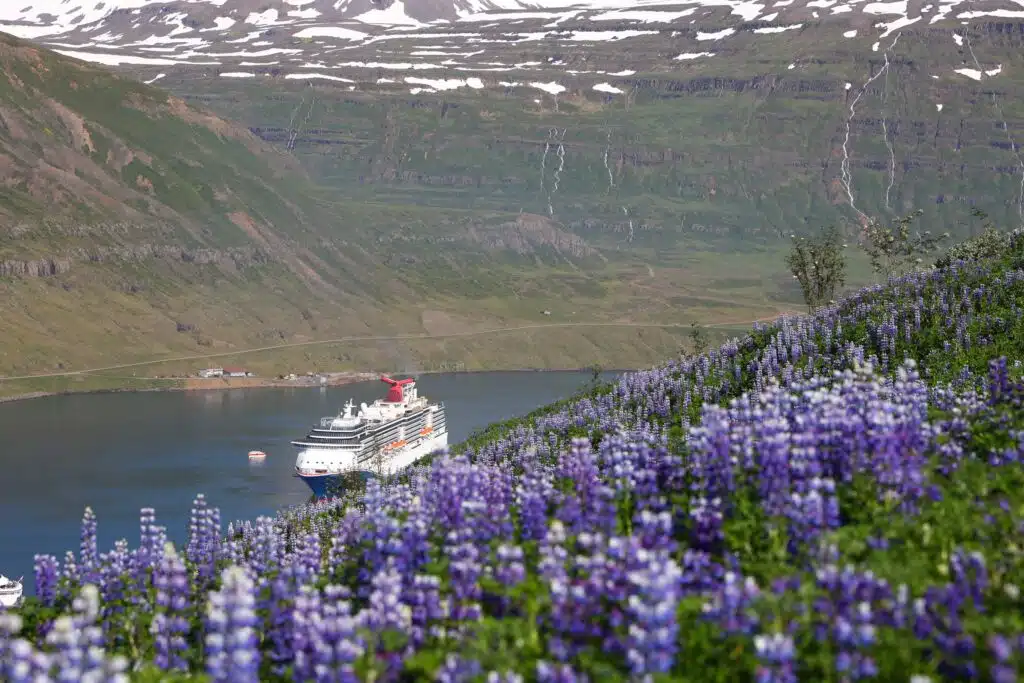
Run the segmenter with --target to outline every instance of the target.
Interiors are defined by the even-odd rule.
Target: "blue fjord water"
[[[101,552],[111,549],[115,540],[125,537],[133,548],[138,542],[139,508],[155,507],[158,523],[167,527],[170,538],[178,544],[186,538],[189,510],[196,493],[204,493],[211,504],[220,508],[224,528],[228,521],[270,515],[282,507],[307,501],[309,489],[293,475],[294,451],[289,441],[302,436],[319,417],[336,414],[348,398],[368,402],[383,396],[386,386],[379,382],[362,382],[338,387],[241,389],[220,391],[67,395],[0,404],[0,574],[26,577],[26,592],[31,592],[33,555],[48,552],[62,560],[65,550],[78,550],[80,517],[87,505],[98,515],[98,533]],[[459,443],[475,430],[531,411],[539,406],[569,396],[592,380],[592,372],[503,372],[491,373],[422,375],[417,379],[420,393],[435,401],[445,402],[451,443]],[[268,453],[263,464],[249,464],[246,453],[256,448]],[[602,380],[614,378],[614,373],[603,373]]]

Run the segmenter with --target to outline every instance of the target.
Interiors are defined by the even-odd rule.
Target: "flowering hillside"
[[[79,553],[36,559],[36,598],[0,621],[0,679],[13,681],[200,680],[227,681],[695,681],[1013,681],[1024,668],[1024,468],[1024,389],[1017,359],[1024,357],[1024,236],[1016,235],[998,260],[962,262],[867,289],[812,317],[787,318],[699,358],[674,361],[477,437],[462,454],[437,458],[396,483],[371,482],[358,497],[295,508],[222,530],[219,512],[197,496],[186,548],[168,546],[152,510],[143,510],[138,547],[123,541],[101,555],[96,546],[96,518],[86,510]]]

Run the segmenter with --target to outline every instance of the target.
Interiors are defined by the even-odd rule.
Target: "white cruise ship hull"
[[[300,447],[296,463],[296,475],[306,483],[317,498],[333,496],[342,489],[345,478],[356,476],[366,479],[372,477],[393,475],[414,464],[424,457],[448,446],[448,433],[444,431],[416,441],[361,462],[356,462],[353,455],[340,453],[337,449],[310,447]]]

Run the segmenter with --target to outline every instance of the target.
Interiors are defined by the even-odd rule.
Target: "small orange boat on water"
[[[254,450],[248,453],[248,457],[250,461],[263,461],[266,457],[266,453],[262,451]]]

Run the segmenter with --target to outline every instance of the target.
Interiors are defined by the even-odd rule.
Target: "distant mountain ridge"
[[[87,10],[73,3],[46,3],[2,10],[0,25],[74,57],[111,65],[247,125],[261,138],[296,154],[314,179],[344,198],[362,200],[369,193],[393,204],[421,203],[461,210],[470,196],[477,209],[543,214],[592,242],[623,249],[639,240],[662,249],[696,237],[771,239],[833,221],[857,226],[871,215],[889,216],[944,205],[929,221],[963,233],[971,208],[982,208],[1004,224],[1024,221],[1024,114],[1017,105],[1024,94],[1024,3],[1019,0],[871,2],[864,0],[576,0],[530,3],[513,0],[176,0],[120,0]]]

